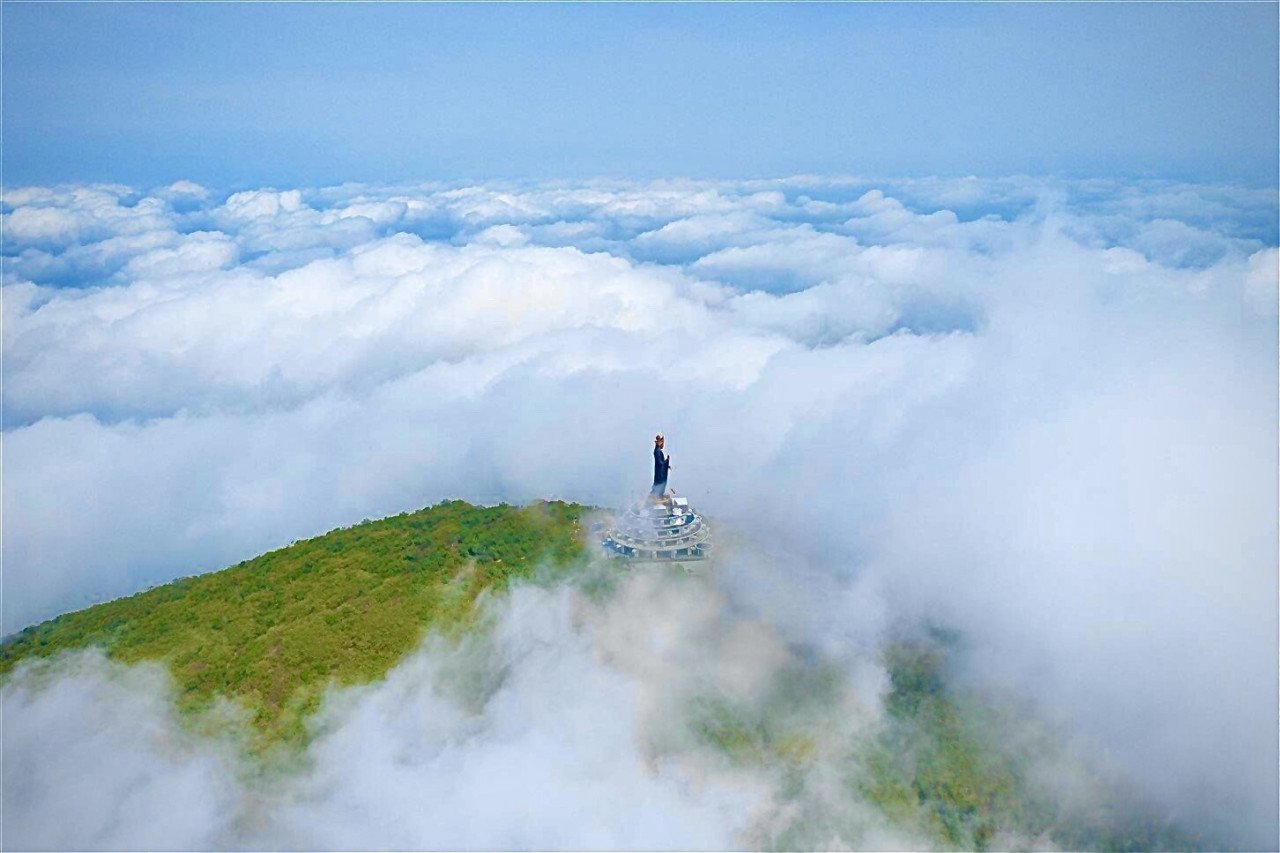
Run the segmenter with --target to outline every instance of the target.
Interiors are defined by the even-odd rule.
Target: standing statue
[[[653,453],[654,459],[654,478],[651,495],[656,498],[661,498],[665,494],[670,466],[670,457],[664,453],[665,441],[664,436],[659,434],[655,436],[655,444]]]
[[[666,493],[671,461],[665,452],[665,438],[659,433],[654,440],[654,478],[651,493],[599,525],[600,535],[598,541],[607,556],[633,563],[671,563],[684,564],[707,559],[711,556],[711,530],[704,518],[690,506],[688,500]]]

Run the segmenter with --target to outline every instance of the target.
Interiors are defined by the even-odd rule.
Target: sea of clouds
[[[1173,183],[969,178],[884,181],[799,177],[771,181],[367,186],[217,192],[184,181],[152,192],[102,185],[7,190],[3,202],[3,631],[195,572],[210,570],[335,527],[456,497],[481,502],[558,498],[615,507],[647,487],[651,435],[667,434],[674,488],[714,519],[725,555],[715,579],[725,612],[777,632],[776,654],[816,654],[846,669],[860,713],[874,720],[881,681],[874,652],[886,637],[927,622],[963,635],[962,677],[977,687],[1020,694],[1123,766],[1170,818],[1240,847],[1274,847],[1277,833],[1277,208],[1273,190]],[[524,654],[477,716],[427,698],[434,659],[427,651],[359,699],[336,699],[311,772],[257,813],[215,804],[258,798],[220,749],[173,728],[162,677],[79,656],[62,675],[24,676],[4,688],[4,838],[8,846],[722,847],[762,842],[769,784],[656,761],[640,710],[665,680],[607,654],[609,632],[580,624],[557,598],[499,615],[517,636],[552,630],[546,658]],[[84,753],[138,775],[82,821],[53,821]],[[483,790],[519,778],[543,798],[560,789],[564,809],[515,805],[504,817]],[[858,816],[830,844],[918,846]],[[350,784],[411,756],[395,797]],[[213,815],[174,827],[141,818],[176,799]],[[541,670],[580,686],[573,706],[537,692]],[[434,788],[448,823],[406,818]],[[550,709],[584,716],[584,726],[563,732]]]

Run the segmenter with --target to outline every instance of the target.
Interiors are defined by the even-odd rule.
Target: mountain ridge
[[[524,506],[476,506],[456,500],[374,521],[366,521],[285,546],[217,571],[186,577],[131,595],[61,615],[18,632],[0,643],[0,679],[24,659],[49,657],[73,649],[100,645],[111,658],[127,663],[149,660],[164,663],[174,677],[179,708],[198,711],[222,697],[242,702],[252,713],[253,730],[261,743],[306,741],[305,718],[315,709],[326,686],[367,682],[383,675],[419,643],[427,631],[457,632],[467,625],[482,594],[543,570],[559,572],[583,558],[585,541],[579,521],[588,507],[560,501],[542,501]]]

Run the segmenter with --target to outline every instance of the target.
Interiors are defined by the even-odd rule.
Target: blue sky
[[[751,177],[792,173],[1152,175],[1268,182],[1276,179],[1277,5],[751,5],[571,5],[4,4],[4,170],[7,185],[108,179],[147,186],[187,177],[223,187],[444,178],[629,176]]]

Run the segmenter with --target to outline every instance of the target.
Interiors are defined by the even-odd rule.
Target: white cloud
[[[1249,258],[1245,286],[1245,300],[1258,315],[1266,317],[1274,317],[1277,312],[1277,304],[1280,295],[1280,254],[1275,248],[1257,252]]]
[[[171,702],[167,676],[159,665],[128,667],[107,663],[99,652],[73,656],[54,672],[27,671],[0,689],[3,712],[3,842],[8,849],[213,849],[221,843],[218,825],[237,804],[228,750],[193,736],[179,725]]]
[[[167,221],[164,201],[150,197],[135,199],[127,187],[96,185],[83,187],[65,187],[54,190],[21,189],[5,193],[5,206],[14,208],[2,216],[6,242],[11,246],[36,246],[44,248],[64,249],[74,244],[100,240],[110,236],[141,233],[166,227]]]
[[[284,214],[299,212],[305,207],[300,190],[290,190],[282,192],[271,190],[254,190],[235,193],[227,198],[221,210],[230,219],[245,220],[269,219]]]
[[[746,826],[768,789],[745,778],[716,779],[657,751],[651,725],[670,726],[671,721],[639,719],[644,684],[623,673],[600,665],[588,637],[572,632],[568,595],[558,597],[518,590],[499,626],[497,660],[505,675],[476,715],[440,693],[442,663],[437,655],[418,656],[392,674],[386,685],[360,691],[319,721],[322,733],[313,750],[319,770],[301,784],[303,801],[284,810],[281,821],[286,834],[342,848],[417,848],[447,846],[462,849],[721,849],[734,846],[734,836]]]
[[[160,193],[172,197],[189,197],[199,199],[207,199],[210,195],[210,190],[195,182],[187,180],[178,180],[163,189]]]
[[[801,178],[773,182],[253,190],[182,212],[122,188],[10,191],[5,215],[26,237],[5,288],[4,629],[195,570],[211,569],[334,526],[454,497],[495,501],[549,496],[614,504],[645,485],[647,439],[659,429],[671,437],[674,485],[715,516],[727,542],[765,540],[769,554],[724,583],[788,634],[837,656],[867,640],[850,621],[945,620],[970,637],[975,677],[1015,684],[1121,756],[1159,798],[1215,830],[1230,810],[1194,793],[1205,786],[1230,793],[1243,845],[1275,829],[1276,251],[1253,236],[1269,212],[1251,191],[1182,185],[962,179],[885,182]],[[103,270],[110,286],[70,290],[43,276],[71,268]]]
[[[125,264],[121,274],[132,281],[165,279],[229,267],[237,262],[239,254],[236,244],[224,235],[216,232],[197,232],[183,236],[173,247],[161,247],[136,255]]]

